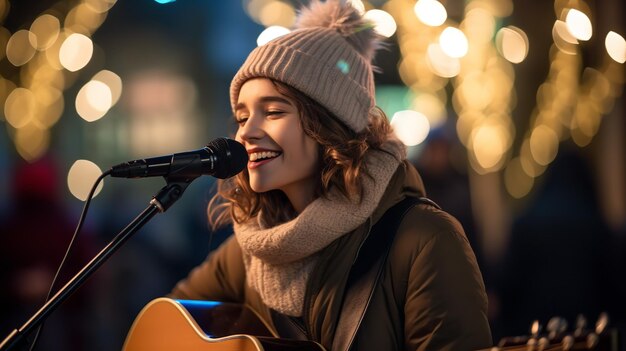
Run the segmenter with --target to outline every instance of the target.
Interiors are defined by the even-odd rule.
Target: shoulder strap
[[[440,208],[435,202],[425,197],[408,197],[386,211],[382,218],[374,225],[362,246],[351,269],[347,283],[342,307],[333,341],[332,350],[337,351],[349,351],[374,292],[375,288],[379,281],[393,241],[399,226],[407,212],[416,205],[421,203]]]

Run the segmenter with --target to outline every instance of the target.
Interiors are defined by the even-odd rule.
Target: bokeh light
[[[427,117],[431,130],[442,126],[446,122],[447,116],[445,107],[445,103],[442,98],[433,93],[425,92],[416,96],[413,102],[413,110],[421,113]]]
[[[451,57],[444,52],[439,44],[435,43],[429,45],[427,50],[428,66],[432,71],[434,73],[442,77],[446,78],[450,78],[455,76],[459,74],[461,67],[459,59],[454,57]]]
[[[17,129],[15,135],[15,141],[16,149],[22,158],[28,161],[32,161],[42,156],[49,147],[50,141],[50,131],[46,128],[41,128],[34,124],[30,123],[21,128]]]
[[[107,12],[109,10],[114,6],[117,1],[118,0],[81,0],[81,2],[85,4],[95,11],[101,13]]]
[[[528,194],[534,185],[534,178],[528,175],[523,169],[519,158],[515,158],[509,162],[504,172],[504,183],[508,193],[515,198],[522,198]]]
[[[530,143],[530,138],[526,137],[524,140],[520,148],[520,154],[519,158],[521,166],[525,173],[531,177],[538,177],[543,174],[546,169],[545,165],[538,164],[534,159],[531,152]]]
[[[494,94],[498,87],[496,87],[492,79],[487,75],[476,72],[465,74],[459,85],[457,86],[456,93],[463,104],[469,109],[479,111],[485,109],[494,99]]]
[[[49,14],[45,14],[38,17],[31,25],[30,30],[34,35],[36,39],[35,43],[30,42],[37,50],[41,51],[45,50],[51,46],[56,40],[59,34],[60,30],[60,23],[59,19]]]
[[[112,95],[111,90],[108,85],[100,81],[93,80],[85,85],[85,92],[86,98],[89,104],[96,109],[102,111],[107,111],[112,105]]]
[[[557,134],[550,128],[544,125],[539,125],[532,131],[530,139],[530,150],[533,158],[539,165],[546,165],[552,162],[556,156],[558,149],[559,140]]]
[[[266,27],[276,25],[289,28],[292,27],[295,22],[296,16],[296,12],[292,4],[286,1],[274,0],[243,0],[243,7],[250,18]]]
[[[292,5],[281,1],[270,1],[261,7],[258,17],[261,24],[265,26],[271,26],[275,25],[289,28],[292,27],[295,22],[296,16],[296,12]]]
[[[92,80],[101,82],[106,84],[109,88],[111,92],[112,99],[111,104],[112,106],[116,104],[121,96],[123,83],[121,78],[115,73],[111,71],[107,70],[102,70],[93,76]]]
[[[526,34],[520,29],[513,26],[505,27],[499,30],[496,37],[496,46],[501,55],[507,60],[512,63],[521,63],[527,56],[529,48],[529,43]]]
[[[439,1],[433,0],[418,0],[414,7],[414,11],[418,19],[423,23],[429,26],[433,26],[434,27],[442,25],[446,21],[447,17],[447,12],[445,8]]]
[[[68,70],[73,72],[81,69],[87,65],[91,59],[93,54],[93,43],[90,38],[82,34],[75,33],[68,36],[61,45],[59,53],[59,59],[62,66]]]
[[[362,14],[365,13],[365,7],[364,3],[360,0],[347,0],[346,2],[349,4]]]
[[[250,18],[254,20],[255,22],[260,23],[259,15],[263,7],[270,2],[275,0],[243,0],[243,7],[246,12]]]
[[[74,162],[68,173],[67,180],[68,187],[72,195],[82,201],[86,201],[90,191],[93,185],[97,179],[102,173],[101,169],[93,162],[81,159]],[[104,181],[102,181],[95,190],[93,197],[96,197],[100,192],[103,186]]]
[[[64,28],[70,32],[79,33],[90,35],[98,28],[102,25],[106,17],[106,13],[98,11],[86,3],[80,3],[70,10],[65,19],[64,24]]]
[[[37,100],[33,92],[25,88],[15,88],[8,96],[4,105],[4,112],[6,120],[10,125],[17,129],[24,127],[33,120],[37,110]]]
[[[62,91],[61,91],[53,86],[48,86],[44,84],[36,84],[31,89],[38,103],[37,106],[38,110],[34,117],[34,123],[35,123],[43,128],[49,128],[58,122],[64,110],[64,100]]]
[[[439,38],[439,43],[444,53],[449,56],[455,58],[459,58],[463,57],[467,54],[468,50],[468,42],[467,38],[463,32],[457,28],[451,27],[446,27],[442,32]]]
[[[494,16],[488,11],[479,7],[468,10],[462,23],[461,28],[468,38],[468,40],[474,42],[482,44],[487,44],[492,38],[495,31],[496,22]]]
[[[364,14],[364,18],[372,21],[375,25],[375,31],[381,35],[388,38],[392,36],[396,31],[397,25],[393,17],[388,13],[384,11],[376,9],[368,11]]]
[[[557,48],[561,51],[567,54],[573,55],[577,53],[578,47],[578,41],[570,32],[565,22],[556,19],[552,29],[552,34],[553,40]]]
[[[566,23],[565,22],[560,20],[556,20],[554,24],[553,29],[556,34],[561,39],[568,43],[574,44],[578,44],[578,40],[574,36],[569,30]]]
[[[611,31],[607,35],[605,39],[605,45],[607,52],[612,59],[617,62],[623,64],[626,60],[626,40],[622,36],[615,32]]]
[[[590,20],[586,14],[576,9],[570,9],[567,13],[565,22],[569,31],[573,36],[579,40],[585,41],[589,40],[592,36],[592,25]]]
[[[54,43],[47,49],[43,52],[47,61],[49,67],[61,72],[64,68],[60,61],[60,50],[62,45],[67,37],[72,34],[62,29]]]
[[[19,30],[12,35],[8,41],[6,47],[6,56],[9,61],[12,64],[17,67],[22,66],[32,59],[36,52],[37,40],[34,34],[27,30]]]
[[[269,42],[283,35],[290,33],[290,29],[280,26],[270,26],[264,30],[260,33],[257,39],[257,45],[260,46],[264,45]]]
[[[477,171],[488,170],[493,170],[500,164],[507,149],[507,146],[510,142],[510,137],[505,129],[497,124],[493,123],[489,123],[478,126],[472,131],[471,140],[471,148],[478,165],[483,169],[477,169]]]
[[[89,122],[96,121],[105,115],[111,107],[113,99],[111,90],[108,85],[100,81],[95,80],[91,80],[82,87],[77,95],[75,103],[76,110],[80,117]]]
[[[410,146],[418,145],[424,141],[430,131],[430,125],[427,118],[423,114],[416,111],[408,110],[402,110],[404,111],[399,111],[394,114],[391,120],[391,124],[395,134],[405,145]]]

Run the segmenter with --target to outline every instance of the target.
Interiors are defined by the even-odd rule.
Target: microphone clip
[[[154,206],[162,213],[171,207],[182,195],[191,182],[197,178],[197,176],[193,178],[179,177],[173,177],[169,176],[164,178],[167,184],[154,196],[150,202],[150,204]]]

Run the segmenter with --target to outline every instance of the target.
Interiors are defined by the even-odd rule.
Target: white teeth
[[[266,151],[262,152],[255,152],[250,154],[249,156],[249,160],[252,161],[256,161],[261,159],[277,157],[280,154],[277,152],[269,151]]]

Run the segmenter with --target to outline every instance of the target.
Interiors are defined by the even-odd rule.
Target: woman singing
[[[492,346],[487,316],[487,297],[476,259],[461,226],[451,215],[424,201],[415,201],[403,215],[392,219],[393,225],[375,226],[399,202],[425,196],[424,186],[415,168],[407,161],[405,148],[394,136],[386,116],[375,104],[372,58],[381,41],[371,26],[352,6],[329,0],[325,3],[314,1],[301,11],[293,31],[253,50],[232,81],[230,89],[231,104],[238,127],[235,138],[244,145],[249,155],[248,167],[237,176],[220,183],[218,192],[208,208],[214,224],[233,223],[234,234],[174,288],[171,296],[178,298],[229,301],[246,304],[262,316],[280,337],[300,337],[318,342],[330,351],[346,345],[352,350],[469,350]],[[374,232],[382,233],[391,245],[353,341],[334,340],[345,337],[337,331],[340,317],[347,314],[345,293],[355,288],[348,278],[359,255],[361,247]],[[281,328],[286,320],[299,328],[301,336],[295,336]]]

